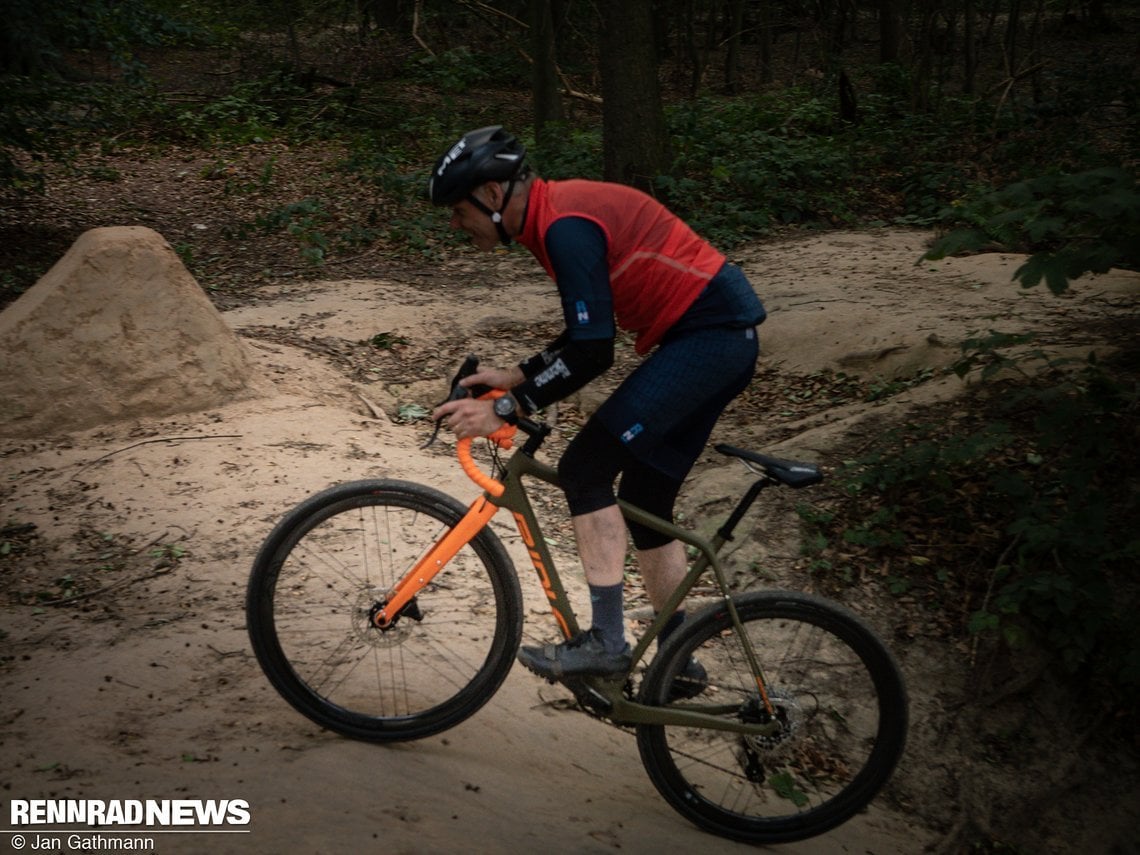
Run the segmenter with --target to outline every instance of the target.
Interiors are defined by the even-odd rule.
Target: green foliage
[[[869,93],[860,100],[860,124],[853,126],[839,123],[831,97],[833,81],[824,81],[819,88],[793,87],[763,96],[728,100],[708,98],[673,105],[666,111],[675,161],[670,173],[658,177],[656,184],[663,196],[699,230],[717,243],[729,246],[782,225],[842,224],[877,216],[904,224],[923,225],[945,221],[949,212],[961,212],[990,185],[978,162],[978,150],[994,150],[993,122],[977,98],[943,97],[933,111],[912,111],[909,106],[909,81],[904,70],[888,66],[899,80],[882,70],[883,90]],[[1039,117],[1024,112],[1004,117],[1001,133],[1023,137],[1028,148],[1011,147],[988,157],[990,172],[1016,173],[1057,147],[1032,148],[1042,135],[1030,132]],[[1079,162],[1094,155],[1068,149],[1064,159]],[[1086,223],[1108,213],[1091,204]],[[1127,188],[1105,189],[1105,193],[1127,195]],[[1076,212],[1075,198],[1066,203]]]
[[[333,253],[348,251],[373,242],[378,234],[374,221],[374,212],[367,213],[363,222],[353,220],[345,221],[328,210],[322,200],[315,198],[307,198],[298,202],[290,203],[255,216],[255,227],[268,234],[285,232],[297,244],[301,257],[311,265],[322,265]]]
[[[601,127],[571,126],[565,123],[550,123],[544,129],[543,141],[527,149],[533,152],[531,159],[536,168],[544,177],[555,179],[583,178],[601,180],[603,173],[603,153]]]
[[[769,776],[768,784],[778,796],[790,801],[798,808],[805,808],[810,802],[809,797],[798,787],[798,783],[790,772],[782,772]]]
[[[1032,333],[1024,333],[1010,334],[992,330],[984,335],[975,334],[961,344],[963,356],[953,364],[952,370],[960,377],[965,377],[980,367],[980,379],[987,380],[1003,370],[1017,370],[1027,357],[1026,353],[1016,357],[1006,356],[1006,348],[1025,346],[1033,342],[1037,336]],[[1031,353],[1033,358],[1046,360],[1050,359],[1043,351],[1036,350]],[[1063,361],[1056,361],[1053,366],[1060,367]]]
[[[827,110],[807,92],[789,91],[777,98],[725,101],[706,99],[673,107],[668,113],[669,129],[676,160],[671,174],[657,177],[656,188],[700,232],[721,245],[731,245],[780,225],[816,222],[845,222],[853,220],[856,177],[851,144],[838,136],[828,134]]]
[[[411,79],[430,85],[444,95],[449,96],[460,94],[485,81],[491,76],[490,66],[495,62],[489,57],[484,56],[476,57],[468,47],[460,47],[453,50],[434,55],[427,54],[416,57],[410,65],[409,70]]]
[[[284,231],[295,238],[300,247],[301,256],[311,264],[322,264],[329,250],[329,240],[325,233],[325,228],[330,216],[320,201],[310,198],[295,203],[291,203],[256,217],[255,222],[260,229],[267,233]]]
[[[62,157],[62,146],[51,138],[53,128],[65,119],[65,113],[61,111],[52,96],[55,88],[41,81],[10,77],[5,80],[7,85],[4,99],[0,100],[0,186],[13,189],[19,193],[41,192],[43,185],[43,173],[36,167],[48,156]],[[18,156],[18,152],[26,152],[31,162]]]
[[[926,368],[918,371],[910,377],[897,377],[888,379],[877,377],[870,382],[863,398],[867,401],[876,401],[885,399],[927,382],[935,376],[935,370]]]
[[[392,350],[410,343],[408,339],[396,333],[390,331],[377,333],[370,338],[366,340],[367,344],[374,348],[382,350]]]
[[[946,208],[949,200],[959,199],[973,191],[960,165],[955,162],[925,160],[904,165],[900,168],[893,182],[901,195],[903,213],[894,219],[901,225],[927,226],[938,222]]]
[[[156,47],[189,41],[196,31],[174,16],[166,14],[147,0],[54,0],[50,4],[34,0],[7,0],[0,21],[0,43],[4,48],[0,72],[33,77],[45,70],[58,71],[62,69],[65,54],[70,51],[104,51],[121,68],[134,70],[138,68],[135,49],[139,47]]]
[[[198,109],[181,111],[177,117],[178,125],[186,136],[201,144],[221,141],[239,144],[262,142],[272,135],[271,126],[278,121],[278,116],[270,109],[239,94],[229,94]]]
[[[1066,672],[1083,676],[1117,703],[1140,703],[1140,627],[1134,620],[1140,600],[1134,569],[1140,541],[1135,522],[1140,516],[1134,424],[1140,408],[1140,387],[1126,365],[1103,366],[1091,357],[1077,365],[1025,347],[1027,338],[997,333],[968,340],[957,371],[990,378],[972,414],[908,424],[885,434],[872,450],[847,464],[837,478],[845,494],[842,510],[801,512],[812,534],[808,542],[815,572],[842,582],[856,576],[858,567],[888,568],[885,581],[893,592],[922,596],[932,609],[958,611],[969,633],[996,634],[1015,646],[1031,639],[1052,651]],[[1021,371],[1020,380],[997,380],[989,366]],[[989,385],[1001,383],[992,397],[984,394]]]
[[[176,563],[189,554],[188,550],[184,547],[175,543],[167,543],[154,547],[148,551],[151,558],[159,560],[164,563],[171,564]]]
[[[128,121],[137,111],[121,109],[145,83],[145,68],[135,53],[137,48],[171,45],[193,39],[194,29],[157,10],[146,0],[60,0],[46,4],[30,0],[8,0],[0,17],[0,84],[4,89],[4,98],[0,100],[0,189],[9,188],[21,193],[41,191],[43,175],[40,165],[47,160],[67,160],[73,135],[78,132],[105,132],[117,122]],[[122,79],[113,82],[81,81],[67,63],[90,53],[107,57],[118,69]]]
[[[1140,269],[1140,195],[1135,176],[1121,169],[1105,167],[1074,174],[1051,174],[1015,183],[962,204],[946,214],[948,220],[966,225],[941,237],[923,258],[935,259],[996,245],[1009,250],[1032,253],[1029,259],[1013,275],[1025,287],[1032,287],[1044,280],[1054,294],[1066,290],[1071,280],[1087,272],[1103,273],[1114,267]]]
[[[352,155],[341,164],[341,168],[376,188],[377,194],[385,202],[384,229],[379,229],[394,245],[415,253],[428,256],[436,254],[441,246],[455,245],[460,237],[448,227],[448,212],[431,207],[426,201],[426,193],[428,169],[425,165],[431,157],[426,151],[414,154],[383,139],[370,137],[359,141]]]

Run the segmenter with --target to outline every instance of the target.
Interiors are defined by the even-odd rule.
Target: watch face
[[[494,413],[500,417],[507,417],[513,415],[516,409],[514,401],[510,397],[504,396],[496,399],[494,406]]]

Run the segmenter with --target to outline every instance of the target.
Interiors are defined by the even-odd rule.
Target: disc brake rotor
[[[769,753],[793,741],[802,723],[802,709],[797,699],[789,692],[778,689],[769,688],[768,698],[774,711],[774,718],[780,727],[770,734],[743,737],[744,742],[752,750],[759,753]],[[773,720],[758,697],[749,702],[748,708],[743,715],[745,720],[760,723]]]

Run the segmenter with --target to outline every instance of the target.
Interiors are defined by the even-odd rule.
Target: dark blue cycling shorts
[[[685,478],[706,444],[717,420],[727,405],[746,388],[753,376],[759,349],[756,330],[753,326],[743,327],[716,326],[702,329],[691,329],[667,336],[657,348],[615,391],[592,416],[637,459],[679,482]]]

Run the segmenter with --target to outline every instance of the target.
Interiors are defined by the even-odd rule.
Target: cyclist
[[[509,391],[496,401],[465,399],[446,403],[434,411],[460,438],[482,436],[571,394],[612,366],[617,327],[634,332],[636,353],[647,356],[596,411],[567,448],[558,465],[591,598],[592,627],[561,644],[521,648],[518,660],[543,677],[625,674],[632,661],[625,635],[623,573],[628,535],[615,496],[671,521],[678,492],[723,410],[750,383],[759,351],[755,328],[765,317],[765,310],[742,272],[651,196],[624,185],[586,180],[550,181],[538,177],[527,165],[524,145],[498,125],[468,132],[438,159],[429,180],[429,196],[434,205],[451,207],[451,227],[465,231],[481,251],[518,241],[531,252],[557,284],[566,329],[546,349],[512,367],[483,369],[464,381]],[[659,611],[687,571],[682,544],[630,521],[628,525],[651,604]],[[699,686],[704,669],[693,659],[682,674]],[[683,608],[670,618],[661,642],[684,621]]]

